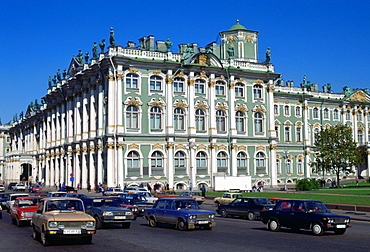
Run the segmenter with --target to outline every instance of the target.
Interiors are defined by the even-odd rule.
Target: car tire
[[[18,218],[15,218],[15,224],[17,227],[21,227],[21,223]]]
[[[220,205],[220,204],[217,200],[215,203],[218,208]]]
[[[228,215],[226,209],[221,209],[220,211],[220,215],[222,218],[226,218]]]
[[[268,230],[275,232],[279,231],[280,229],[280,225],[277,220],[273,219],[272,219],[268,221],[267,226]]]
[[[247,219],[252,221],[256,219],[256,217],[254,213],[255,212],[251,212],[251,211],[247,213]]]
[[[41,242],[43,246],[49,246],[50,244],[49,238],[44,231],[43,233],[42,231],[41,236]]]
[[[314,235],[320,236],[324,233],[323,226],[319,223],[313,223],[312,227],[312,231]]]
[[[84,238],[83,242],[86,244],[91,244],[92,242],[92,235],[87,236],[86,238]]]
[[[186,231],[188,229],[188,225],[183,219],[179,219],[177,223],[177,228],[181,231]]]
[[[339,235],[343,235],[346,231],[346,229],[336,229],[334,230],[335,234]]]
[[[131,224],[131,222],[125,222],[127,223],[122,223],[122,227],[125,228],[130,228]]]
[[[148,220],[148,225],[151,227],[156,227],[157,225],[157,223],[153,217]]]
[[[96,228],[98,229],[102,228],[103,224],[101,220],[98,216],[93,217],[95,218],[96,222]]]
[[[36,232],[34,225],[33,228],[33,232],[32,236],[33,240],[39,240],[39,235],[37,231]]]

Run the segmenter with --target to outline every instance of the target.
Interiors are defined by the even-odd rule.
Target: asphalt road
[[[340,251],[369,251],[370,245],[370,222],[352,221],[352,227],[343,235],[336,235],[331,231],[320,237],[314,236],[308,231],[293,232],[288,229],[283,229],[279,232],[272,232],[267,230],[261,221],[250,221],[238,218],[225,218],[216,217],[217,226],[210,230],[177,231],[171,226],[162,226],[154,228],[149,227],[144,219],[140,218],[133,222],[130,229],[125,229],[119,226],[112,226],[99,230],[93,238],[93,244],[89,245],[78,244],[78,241],[68,242],[64,241],[49,247],[43,247],[40,242],[32,240],[32,227],[17,227],[11,223],[8,213],[3,210],[3,218],[0,222],[0,251],[92,251],[148,251],[152,252],[161,251],[217,251],[290,251],[325,251],[331,250]],[[215,206],[211,204],[203,204],[201,208],[215,210]]]

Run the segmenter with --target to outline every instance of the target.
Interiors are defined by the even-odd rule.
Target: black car
[[[128,193],[124,194],[120,194],[119,196],[124,198],[128,201],[130,205],[137,206],[139,211],[138,215],[144,215],[144,210],[148,208],[152,208],[154,204],[155,203],[152,203],[148,202],[145,196],[141,194],[131,193]]]
[[[8,188],[7,186],[8,190],[13,190],[13,186],[14,186],[18,183],[14,182],[10,182],[12,183],[9,183]]]
[[[96,222],[96,228],[101,228],[105,224],[119,224],[125,228],[129,228],[133,219],[134,219],[134,215],[131,210],[121,207],[120,203],[116,200],[109,197],[98,197],[94,198],[84,198],[82,199],[85,206],[85,211],[93,217],[95,218]]]
[[[241,197],[243,198],[238,198],[231,202],[231,203],[224,205],[220,205],[216,210],[217,213],[221,215],[221,217],[227,217],[230,215],[243,217],[247,217],[248,220],[254,220],[258,217],[259,217],[261,211],[266,210],[272,209],[275,205],[268,200],[264,198],[249,198]]]
[[[62,187],[57,191],[60,192],[75,193],[79,192],[78,191],[78,190],[71,186],[65,186],[63,187]]]
[[[350,227],[350,217],[348,216],[332,214],[321,201],[307,200],[279,200],[272,211],[261,211],[261,219],[264,224],[267,224],[267,228],[272,231],[278,231],[282,227],[288,227],[295,231],[299,231],[301,229],[307,229],[312,231],[314,235],[322,235],[326,231],[333,231],[337,234],[345,234],[346,229]]]

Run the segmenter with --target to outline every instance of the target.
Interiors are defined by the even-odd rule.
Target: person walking
[[[87,185],[87,190],[89,194],[91,191],[91,184],[89,182]]]
[[[200,189],[202,193],[202,197],[205,197],[206,191],[206,186],[205,188],[204,183]]]

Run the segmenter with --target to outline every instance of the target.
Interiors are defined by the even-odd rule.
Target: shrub
[[[296,184],[296,190],[299,191],[306,191],[317,190],[319,188],[319,184],[317,180],[313,179],[309,179],[305,178],[305,179],[298,180]]]

